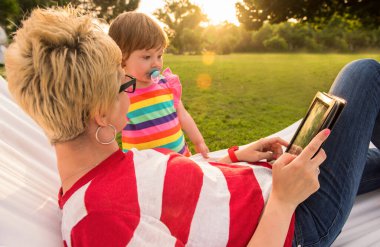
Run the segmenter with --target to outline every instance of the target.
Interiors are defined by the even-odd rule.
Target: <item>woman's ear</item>
[[[101,113],[97,114],[94,117],[95,121],[98,126],[107,126],[108,124],[108,122],[105,114],[99,114]]]

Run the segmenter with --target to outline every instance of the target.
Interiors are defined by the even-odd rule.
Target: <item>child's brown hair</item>
[[[168,41],[167,36],[159,24],[147,15],[142,13],[134,12],[125,12],[116,17],[116,18],[111,24],[109,31],[110,36],[117,44],[121,50],[123,55],[123,61],[129,58],[131,53],[136,50],[157,48],[161,48],[165,49],[168,45]]]

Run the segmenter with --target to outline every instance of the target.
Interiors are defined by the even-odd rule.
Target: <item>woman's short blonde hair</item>
[[[121,49],[123,56],[123,60],[128,59],[131,53],[136,50],[148,49],[157,48],[161,48],[165,49],[168,44],[168,39],[166,34],[157,22],[145,14],[137,12],[124,12],[116,17],[114,21],[111,24],[109,30],[109,34]]]
[[[30,17],[23,21],[22,26],[16,33],[14,41],[7,50],[5,58],[6,73],[10,92],[21,107],[41,126],[52,143],[63,142],[74,139],[86,131],[90,119],[97,114],[105,114],[116,101],[120,84],[120,76],[121,51],[112,39],[93,23],[93,19],[88,16],[80,16],[77,11],[72,8],[61,8],[57,9],[36,9],[32,12]]]

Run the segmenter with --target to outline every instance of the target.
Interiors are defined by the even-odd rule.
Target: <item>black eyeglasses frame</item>
[[[132,80],[130,80],[122,84],[121,85],[119,91],[119,93],[124,92],[122,91],[129,93],[134,93],[134,92],[136,88],[136,78],[133,77],[129,75],[126,74],[124,75]],[[132,85],[132,90],[127,90],[131,87]]]

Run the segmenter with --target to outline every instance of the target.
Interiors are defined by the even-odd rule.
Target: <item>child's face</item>
[[[158,48],[155,48],[147,50],[146,49],[133,51],[129,57],[125,62],[125,66],[124,69],[126,73],[136,78],[137,80],[137,86],[146,86],[151,83],[150,72],[153,68],[157,68],[157,69],[161,70],[163,65],[163,48],[156,49]]]

